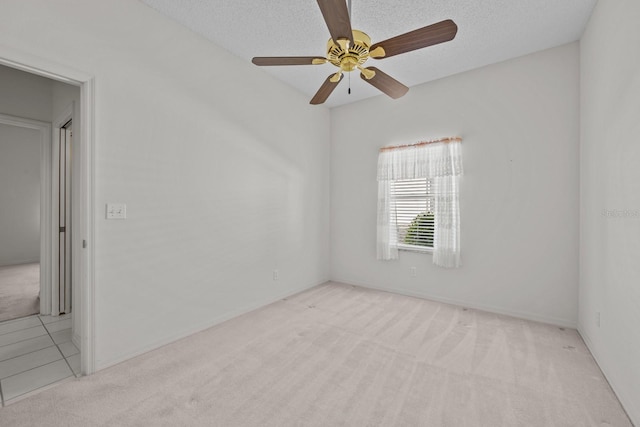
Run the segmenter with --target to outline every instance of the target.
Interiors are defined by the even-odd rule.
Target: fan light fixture
[[[345,0],[317,0],[319,6],[331,35],[327,44],[326,57],[254,57],[251,62],[260,66],[295,65],[320,65],[329,63],[339,68],[337,72],[328,77],[310,102],[312,104],[323,104],[343,77],[345,72],[359,70],[362,79],[394,99],[403,96],[408,91],[407,87],[390,76],[374,67],[362,67],[369,58],[381,59],[423,48],[452,40],[457,32],[457,25],[450,19],[403,34],[373,45],[369,36],[360,30],[352,30],[350,20],[350,13]]]

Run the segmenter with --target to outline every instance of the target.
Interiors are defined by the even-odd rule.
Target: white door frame
[[[9,125],[39,131],[40,135],[40,255],[40,314],[51,314],[51,273],[52,269],[51,262],[52,258],[51,235],[51,224],[48,220],[51,216],[51,160],[52,156],[51,143],[51,124],[46,122],[0,114],[0,124]]]
[[[75,278],[79,305],[74,310],[74,315],[81,318],[79,335],[81,351],[81,373],[88,375],[95,372],[95,258],[95,166],[95,80],[93,76],[44,58],[35,56],[0,44],[0,64],[62,82],[81,87],[81,96],[78,114],[74,116],[76,135],[74,139],[76,147],[74,154],[78,157],[80,173],[77,177],[79,196],[74,201],[73,213],[77,213],[74,224],[78,244],[73,245],[72,262],[77,268],[79,273]],[[48,135],[52,135],[50,129]]]

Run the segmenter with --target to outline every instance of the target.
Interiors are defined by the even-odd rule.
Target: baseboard
[[[245,314],[281,300],[287,298],[328,282],[328,280],[322,280],[321,282],[296,288],[276,295],[263,301],[234,310],[223,315],[203,323],[147,345],[117,358],[97,363],[94,373],[154,350],[179,340],[203,331],[226,321]]]
[[[4,264],[0,265],[0,267],[9,267],[30,264],[40,263],[40,259],[38,258],[36,259],[21,260],[13,261],[8,264]]]
[[[584,332],[580,326],[578,326],[577,330],[590,352],[611,388],[621,404],[624,410],[634,426],[640,426],[640,408],[636,405],[632,405],[632,399],[627,399],[625,395],[620,394],[614,382],[608,372],[611,372],[604,360],[605,360],[600,353],[596,351],[594,346],[588,335]]]
[[[480,304],[468,301],[454,299],[435,295],[418,293],[410,290],[400,289],[390,289],[379,286],[361,282],[341,279],[333,279],[330,281],[356,286],[413,297],[430,300],[443,303],[465,307],[517,318],[569,328],[577,329],[577,322],[565,319],[538,315],[533,313],[523,312],[508,310],[497,307]]]

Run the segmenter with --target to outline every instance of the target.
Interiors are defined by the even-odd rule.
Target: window
[[[398,243],[398,250],[429,251],[434,248],[435,202],[433,191],[433,180],[422,178],[420,179],[396,180],[391,182],[390,190],[392,197],[395,201],[395,213]]]
[[[399,250],[406,250],[433,253],[433,263],[444,268],[456,268],[460,266],[460,238],[459,183],[462,172],[461,138],[444,138],[436,141],[428,141],[412,144],[381,148],[378,157],[378,202],[376,252],[379,260],[397,260]]]

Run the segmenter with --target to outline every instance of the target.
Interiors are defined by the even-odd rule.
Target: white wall
[[[395,101],[382,96],[332,110],[331,255],[332,279],[494,311],[574,327],[577,320],[578,260],[578,221],[579,65],[578,44],[574,43],[411,88],[407,96]],[[451,270],[434,267],[430,255],[402,252],[398,261],[377,261],[375,240],[377,195],[376,166],[378,148],[385,145],[404,143],[455,135],[462,135],[465,175],[461,185],[462,269]],[[417,267],[417,278],[411,278],[410,269]]]
[[[12,49],[96,75],[96,338],[97,368],[101,368],[206,327],[230,316],[328,280],[329,222],[329,111],[308,105],[308,100],[246,61],[237,58],[174,23],[139,2],[128,0],[90,1],[4,0],[0,17],[0,41]],[[127,221],[105,221],[104,208],[106,202],[127,203]],[[280,270],[280,281],[272,281],[272,269]]]
[[[637,140],[640,133],[640,25],[640,4],[637,0],[599,1],[581,41],[581,239],[580,266],[580,307],[579,330],[635,424],[640,425],[640,282],[640,145]],[[595,321],[600,312],[600,327]]]
[[[51,80],[38,76],[20,71],[6,66],[0,65],[0,114],[4,114],[19,117],[47,122],[51,122],[52,110],[52,99]]]
[[[41,137],[40,131],[0,123],[0,266],[36,262],[40,261],[40,165]]]

